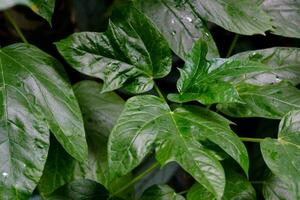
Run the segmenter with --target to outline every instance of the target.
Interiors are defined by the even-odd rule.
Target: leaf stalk
[[[246,142],[250,142],[259,143],[263,141],[265,139],[263,138],[254,138],[240,137],[240,140]]]
[[[9,12],[10,11],[5,10],[7,11],[4,11],[4,14],[5,16],[14,28],[19,36],[23,42],[24,43],[28,45],[29,44],[27,40],[20,29],[16,22]]]

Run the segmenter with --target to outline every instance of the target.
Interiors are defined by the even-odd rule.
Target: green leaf
[[[122,113],[111,133],[108,145],[108,156],[111,177],[116,177],[126,174],[139,164],[151,151],[154,145],[156,148],[156,158],[162,166],[174,160],[180,165],[196,179],[200,183],[215,195],[218,199],[222,196],[225,185],[225,179],[223,169],[216,157],[198,141],[210,140],[219,146],[236,160],[247,173],[248,167],[248,159],[247,152],[244,146],[237,136],[229,129],[229,122],[219,116],[215,119],[212,114],[205,118],[206,110],[202,112],[203,109],[191,107],[183,108],[178,108],[174,111],[171,111],[168,105],[160,98],[148,95],[132,97],[128,100]]]
[[[196,100],[203,104],[207,104],[233,102],[241,102],[238,92],[236,89],[235,84],[228,81],[235,77],[240,77],[250,73],[262,71],[270,71],[270,68],[260,63],[249,60],[243,61],[236,59],[216,59],[206,60],[207,46],[205,42],[200,40],[196,43],[188,56],[187,55],[186,63],[183,69],[180,69],[180,78],[177,83],[177,88],[180,94],[171,94],[167,96],[169,100],[180,103]]]
[[[100,184],[90,180],[86,180],[82,179],[84,180],[77,180],[65,185],[54,192],[50,197],[46,198],[46,200],[87,200],[104,199],[108,199],[109,195],[107,190],[101,185]]]
[[[296,109],[300,109],[300,91],[296,88],[284,82],[274,85],[258,86],[243,84],[238,86],[237,90],[243,103],[238,103],[218,104],[217,108],[222,112],[230,116],[237,117],[260,117],[274,119],[279,119],[283,117],[288,112]]]
[[[245,200],[256,200],[256,193],[250,182],[243,176],[231,170],[227,170],[226,173],[226,185],[224,195],[222,196],[222,200],[230,200],[234,199]],[[214,196],[202,186],[198,184],[194,184],[187,194],[187,200],[215,200]]]
[[[146,190],[141,198],[141,200],[183,200],[186,199],[182,196],[176,193],[172,188],[167,185],[156,185]]]
[[[273,33],[277,35],[285,36],[290,37],[300,38],[300,30],[299,26],[300,22],[300,2],[295,0],[284,0],[286,1],[278,0],[264,0],[262,4],[262,7],[264,11],[272,17],[275,28],[272,32]]]
[[[300,180],[300,118],[300,112],[299,110],[293,111],[284,116],[280,123],[278,139],[272,139],[268,138],[261,142],[261,149],[263,157],[266,163],[273,173],[283,181],[289,183],[299,184]]]
[[[273,70],[270,72],[256,72],[244,75],[240,77],[236,77],[230,81],[241,82],[239,81],[243,80],[243,82],[257,85],[261,85],[274,84],[279,82],[283,80],[288,80],[294,85],[300,84],[300,48],[286,47],[275,47],[273,48],[264,49],[260,50],[248,51],[237,54],[231,57],[233,59],[245,60],[250,60],[262,63],[271,68]],[[272,0],[268,2],[273,2]]]
[[[1,175],[4,177],[0,179],[0,193],[4,196],[11,199],[25,199],[32,192],[40,178],[47,155],[49,143],[49,127],[55,136],[68,152],[77,159],[82,160],[86,159],[87,149],[81,113],[72,89],[60,63],[52,57],[33,46],[22,44],[15,44],[0,49],[0,66],[1,74],[0,78],[1,92],[1,109],[0,107],[1,119],[0,150],[2,154],[0,161]]]
[[[240,1],[232,0],[212,0],[208,1],[196,0],[189,0],[187,1],[181,1],[186,4],[190,5],[196,13],[204,19],[214,23],[220,26],[229,31],[230,31],[245,35],[262,34],[268,30],[272,30],[271,17],[266,14],[261,7],[253,2],[253,0],[238,0]]]
[[[76,179],[86,178],[102,184],[110,191],[117,189],[119,182],[128,181],[127,177],[116,180],[110,180],[108,175],[107,152],[107,141],[111,130],[122,110],[125,102],[116,94],[112,92],[101,94],[102,85],[94,81],[83,81],[78,83],[74,87],[74,91],[79,103],[83,116],[85,126],[87,143],[88,143],[89,156],[87,162],[79,162],[71,158],[55,140],[51,140],[50,151],[43,175],[39,184],[39,191],[46,197],[59,187]]]
[[[180,6],[173,0],[155,0],[149,1],[139,0],[139,6],[144,13],[153,21],[169,43],[171,49],[180,57],[185,60],[186,55],[192,48],[194,43],[199,39],[206,41],[209,47],[208,50],[208,57],[219,57],[218,50],[214,41],[211,35],[208,30],[207,26],[204,21],[200,18],[198,16],[190,5],[186,4]]]
[[[171,53],[166,42],[163,37],[153,25],[148,18],[139,11],[133,7],[129,6],[116,10],[113,18],[109,23],[108,30],[104,33],[94,33],[90,32],[80,33],[76,33],[66,39],[56,43],[58,50],[72,67],[80,72],[93,77],[101,78],[104,82],[103,91],[110,91],[122,87],[134,93],[143,93],[153,88],[153,78],[161,78],[165,76],[170,72],[171,66]]]
[[[51,24],[52,15],[54,11],[55,4],[55,0],[0,0],[0,10],[4,10],[14,6],[17,5],[24,5],[28,7],[37,14],[44,18],[45,19]]]
[[[293,200],[298,198],[293,197],[293,192],[291,187],[289,183],[288,182],[284,182],[280,179],[277,177],[273,175],[270,175],[267,180],[264,181],[262,191],[263,195],[266,200]]]

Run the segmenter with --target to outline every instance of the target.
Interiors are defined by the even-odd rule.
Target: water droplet
[[[208,37],[209,37],[209,33],[207,32],[205,32],[205,36]]]
[[[175,22],[174,18],[173,20],[172,18],[171,23],[174,24]]]
[[[8,175],[8,173],[7,172],[3,172],[2,175],[3,177],[7,177]]]
[[[172,34],[174,37],[176,35],[176,31],[172,31],[171,35]]]
[[[192,18],[191,18],[187,16],[186,18],[188,22],[192,22]]]
[[[257,18],[256,17],[252,17],[253,20],[256,21],[257,21]]]

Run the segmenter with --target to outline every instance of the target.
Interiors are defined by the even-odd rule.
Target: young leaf
[[[152,149],[153,145],[156,146],[156,158],[162,166],[174,160],[180,165],[196,179],[200,183],[215,195],[218,199],[222,196],[225,185],[225,179],[222,167],[216,157],[199,142],[199,140],[210,140],[218,145],[222,148],[238,162],[247,173],[248,167],[248,159],[247,152],[243,144],[228,127],[229,123],[224,126],[226,120],[221,120],[220,117],[213,118],[211,114],[209,118],[205,118],[203,114],[208,112],[206,111],[202,112],[200,108],[196,109],[191,107],[195,112],[190,111],[189,108],[178,108],[174,111],[171,111],[167,104],[158,97],[148,95],[134,97],[128,100],[122,113],[109,138],[108,149],[110,173],[112,177],[123,175],[127,173],[139,164],[143,159]],[[224,140],[227,137],[231,139]]]
[[[167,185],[156,185],[146,190],[141,198],[141,200],[183,200],[186,199],[182,196],[176,193],[172,188]]]
[[[230,200],[234,199],[249,200],[256,200],[256,193],[250,182],[243,176],[237,173],[232,170],[227,170],[226,173],[226,185],[225,189],[224,194],[222,197],[222,200]],[[199,184],[195,184],[189,191],[187,194],[187,200],[215,200],[214,196],[202,186]]]
[[[238,86],[237,90],[243,103],[238,103],[218,104],[217,108],[222,112],[230,116],[237,117],[261,117],[273,119],[279,119],[283,117],[288,112],[296,109],[300,109],[300,104],[299,106],[300,98],[300,91],[296,88],[284,82],[274,85],[258,86],[243,84]]]
[[[264,49],[260,50],[248,51],[237,54],[231,57],[233,59],[246,60],[244,61],[250,60],[262,63],[271,68],[273,70],[270,72],[255,72],[243,75],[239,77],[236,77],[230,81],[234,82],[241,82],[258,85],[266,85],[273,84],[283,81],[281,80],[286,80],[290,81],[294,85],[300,84],[300,48],[286,47],[275,47],[273,48]]]
[[[186,4],[179,5],[173,0],[155,0],[149,1],[139,0],[138,2],[141,9],[156,25],[161,32],[165,37],[169,44],[171,49],[179,56],[185,61],[186,54],[192,49],[193,45],[197,40],[201,39],[207,42],[208,46],[208,57],[219,57],[218,50],[211,35],[208,30],[206,25],[193,9],[190,5]]]
[[[172,94],[168,95],[168,99],[175,102],[186,102],[196,100],[203,104],[207,104],[233,102],[239,102],[240,100],[238,92],[234,84],[228,81],[235,77],[240,77],[250,73],[262,71],[265,72],[271,69],[263,64],[249,60],[245,61],[241,61],[236,59],[220,59],[206,60],[207,46],[205,42],[200,40],[194,46],[192,50],[187,57],[185,65],[183,69],[180,69],[180,78],[177,83],[177,88],[180,94]]]
[[[84,178],[92,180],[102,184],[111,191],[113,191],[121,180],[110,180],[108,175],[107,156],[107,144],[108,136],[115,122],[123,109],[124,101],[116,94],[112,92],[101,94],[101,84],[93,81],[84,81],[77,83],[74,87],[74,91],[82,111],[84,121],[89,152],[89,157],[87,162],[79,162],[71,158],[55,140],[51,140],[49,155],[45,167],[44,172],[38,187],[40,192],[43,196],[47,196],[55,190],[65,184],[79,178]]]
[[[4,10],[16,5],[24,5],[28,7],[33,11],[48,21],[49,24],[51,24],[52,15],[54,11],[55,4],[55,0],[0,0],[0,10]]]
[[[262,9],[272,17],[275,28],[272,32],[273,33],[277,35],[280,35],[290,37],[300,38],[300,30],[299,26],[300,22],[300,3],[299,1],[291,0],[284,0],[286,1],[278,0],[264,0],[262,4]]]
[[[264,181],[262,191],[263,195],[266,200],[293,200],[298,198],[296,197],[295,196],[294,198],[292,189],[289,183],[283,181],[277,177],[273,175],[270,175],[267,180]],[[300,197],[299,195],[298,199]]]
[[[284,182],[294,184],[294,191],[297,191],[299,187],[300,177],[300,130],[300,110],[289,112],[280,122],[278,139],[272,139],[268,138],[264,140],[261,144],[261,149],[263,157],[266,163],[273,173]]]
[[[0,159],[0,167],[3,178],[0,179],[0,193],[8,198],[15,199],[19,196],[22,199],[31,193],[40,178],[46,159],[49,143],[49,134],[48,127],[53,132],[58,140],[71,155],[80,160],[85,160],[87,153],[87,149],[81,114],[78,104],[60,63],[52,57],[33,46],[22,44],[15,44],[0,49],[0,67],[1,73],[0,80],[1,90],[1,106],[0,110],[1,116],[1,121],[0,148],[3,155]]]
[[[152,89],[153,85],[153,78],[160,78],[165,76],[170,72],[171,66],[171,54],[167,43],[161,34],[159,33],[146,16],[132,6],[127,7],[116,10],[114,16],[109,24],[108,29],[105,33],[94,33],[90,32],[82,33],[76,33],[66,39],[56,43],[58,50],[64,57],[71,66],[80,72],[94,77],[101,78],[104,82],[103,91],[109,91],[124,87],[128,90],[134,93],[141,93]]]
[[[90,180],[84,179],[80,180],[77,180],[65,185],[54,192],[51,196],[46,199],[49,200],[72,200],[80,200],[84,199],[85,200],[104,199],[108,199],[109,195],[107,190],[101,185],[100,184]]]
[[[266,14],[261,7],[257,5],[251,0],[238,0],[240,1],[232,0],[211,0],[207,1],[197,0],[187,0],[189,1],[182,0],[182,3],[190,5],[193,10],[200,16],[204,19],[217,24],[227,30],[230,31],[245,35],[262,34],[266,31],[272,29],[271,17]]]

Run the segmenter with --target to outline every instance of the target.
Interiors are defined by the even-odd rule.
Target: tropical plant
[[[30,43],[19,27],[20,19],[16,20],[18,10],[25,7],[12,7],[16,5],[27,6],[51,25],[56,0],[0,0],[0,10],[23,42],[0,46],[1,119],[0,128],[0,199],[26,199],[30,198],[55,199],[170,199],[205,200],[258,199],[262,196],[268,200],[284,199],[293,200],[300,199],[300,92],[297,87],[300,82],[300,56],[299,39],[294,47],[276,47],[242,52],[232,55],[240,35],[277,35],[283,37],[300,38],[300,2],[293,0],[159,0],[105,1],[108,5],[104,16],[105,32],[78,32],[54,43],[62,58],[56,53],[49,54]],[[221,57],[218,48],[222,43],[215,42],[211,33],[212,27],[223,27],[223,33],[236,33],[226,56]],[[253,119],[258,130],[251,135],[239,132],[240,121]],[[192,180],[184,188],[170,183],[170,179],[180,174]],[[69,80],[78,71],[81,77],[71,84]]]

